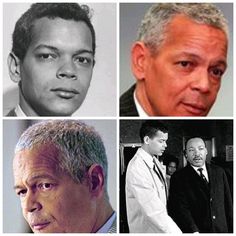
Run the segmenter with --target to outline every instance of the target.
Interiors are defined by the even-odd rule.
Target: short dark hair
[[[143,123],[140,129],[140,136],[141,142],[144,142],[144,137],[147,136],[151,138],[152,138],[156,135],[158,131],[163,131],[161,132],[166,133],[168,132],[168,128],[161,122],[156,120],[148,120]]]
[[[16,23],[15,28],[13,34],[13,42],[12,51],[21,61],[24,60],[25,55],[32,40],[32,31],[35,21],[36,20],[41,18],[46,17],[50,19],[54,19],[58,17],[67,20],[81,21],[85,23],[89,28],[91,32],[92,38],[92,45],[93,55],[95,55],[96,42],[95,33],[93,26],[91,22],[91,12],[90,8],[86,5],[80,5],[76,3],[36,3],[31,5],[31,6],[19,19]]]
[[[178,167],[179,163],[179,159],[173,155],[168,153],[163,155],[165,156],[164,157],[163,164],[167,166],[168,168],[168,165],[172,162],[176,163],[176,169]]]

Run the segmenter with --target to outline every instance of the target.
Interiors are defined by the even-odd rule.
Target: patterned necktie
[[[206,185],[208,185],[208,182],[206,178],[203,173],[203,168],[199,168],[197,170],[200,172],[200,176]]]

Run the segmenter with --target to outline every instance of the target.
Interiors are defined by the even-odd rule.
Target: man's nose
[[[60,65],[58,70],[57,73],[57,78],[60,79],[77,79],[76,70],[76,66],[73,61],[73,59],[66,58],[68,59],[64,59]]]
[[[202,93],[208,93],[210,90],[210,78],[207,70],[204,70],[196,72],[196,74],[193,80],[191,85],[192,87],[192,89],[196,90]]]
[[[42,206],[38,199],[38,198],[35,193],[29,193],[29,191],[25,197],[24,201],[22,203],[22,207],[24,211],[28,213],[29,212],[31,213],[36,211],[40,211],[42,208]]]

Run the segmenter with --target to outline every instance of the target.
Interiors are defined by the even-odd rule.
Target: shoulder
[[[15,108],[13,108],[13,109],[9,111],[9,113],[5,116],[10,117],[16,117],[17,116],[15,112]]]
[[[223,168],[219,166],[212,164],[207,164],[206,166],[208,170],[212,172],[212,173],[219,174],[224,174],[225,172]]]
[[[137,152],[133,158],[130,161],[127,168],[126,179],[132,178],[131,179],[149,178],[150,173],[150,167],[147,165],[142,156],[141,156],[139,151],[137,151]]]
[[[135,89],[135,85],[133,85],[130,89],[125,92],[120,98],[120,116],[138,116],[138,114],[133,97],[133,94]]]
[[[175,172],[171,177],[171,182],[185,182],[189,180],[189,176],[191,179],[192,174],[193,176],[193,171],[191,166],[187,165],[187,166]]]

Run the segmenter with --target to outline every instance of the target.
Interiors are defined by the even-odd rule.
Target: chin
[[[41,116],[71,116],[78,108],[79,107],[71,108],[67,106],[68,107],[62,107],[54,109],[55,110],[47,109],[41,110],[36,113],[40,115]]]

